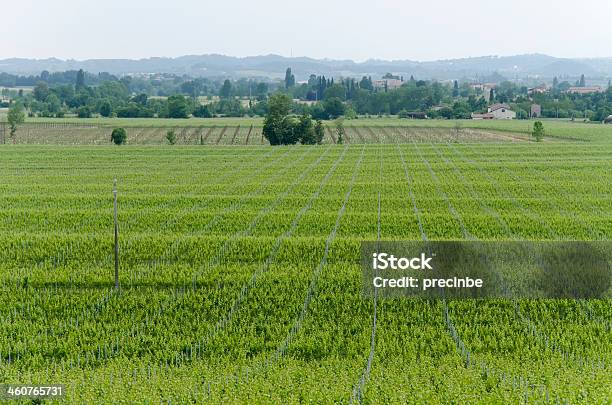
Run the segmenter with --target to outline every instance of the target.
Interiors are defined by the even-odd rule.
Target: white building
[[[516,119],[516,113],[509,108],[511,107],[506,104],[492,104],[488,109],[488,114],[491,114],[493,119]]]

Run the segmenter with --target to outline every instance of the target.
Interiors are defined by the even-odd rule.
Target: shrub
[[[166,133],[166,138],[168,142],[170,145],[174,145],[176,142],[176,135],[174,131],[175,130],[171,130]]]
[[[192,113],[193,117],[204,118],[209,118],[213,117],[208,107],[204,105],[199,105],[201,106],[196,107]]]
[[[337,144],[343,144],[344,142],[345,134],[346,134],[344,126],[343,121],[342,119],[337,119],[335,122],[336,131],[337,137]]]
[[[81,106],[77,111],[78,118],[90,118],[91,116],[91,112],[90,108],[86,106]]]
[[[127,139],[127,134],[125,129],[123,128],[116,128],[112,130],[111,138],[112,142],[116,144],[117,145],[121,145],[125,143]]]
[[[532,135],[535,139],[537,142],[541,142],[544,136],[544,127],[542,122],[537,120],[534,124]]]

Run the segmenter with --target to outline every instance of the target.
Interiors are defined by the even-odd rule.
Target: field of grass
[[[561,403],[604,404],[612,398],[611,300],[472,300],[452,301],[408,299],[373,300],[362,295],[359,253],[361,240],[609,240],[612,235],[612,144],[598,134],[588,141],[511,142],[504,137],[490,142],[448,142],[448,136],[424,131],[415,143],[399,128],[377,128],[370,137],[383,143],[284,147],[254,146],[56,146],[0,145],[0,365],[3,383],[65,383],[70,403],[351,403]],[[111,188],[115,177],[119,185],[121,291],[113,291],[113,208]]]

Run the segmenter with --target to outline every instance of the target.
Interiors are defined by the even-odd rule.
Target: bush
[[[117,117],[122,118],[151,118],[154,114],[152,110],[148,108],[142,106],[134,102],[130,102],[127,106],[120,108],[116,111]]]
[[[335,122],[335,126],[337,137],[337,144],[342,144],[344,143],[344,139],[346,134],[344,126],[343,121],[342,119],[337,119]]]
[[[532,135],[536,140],[537,142],[541,142],[544,136],[544,127],[542,122],[537,120],[534,124]]]
[[[182,95],[175,95],[168,97],[167,101],[168,115],[169,118],[188,118],[189,112],[189,106],[186,98]]]
[[[351,107],[353,106],[347,106],[344,113],[344,117],[347,119],[357,119],[357,115],[356,111]]]
[[[111,138],[112,142],[116,144],[117,145],[121,145],[125,143],[127,139],[127,134],[125,129],[123,128],[116,128],[112,130]]]
[[[91,116],[91,111],[89,107],[85,106],[81,107],[77,110],[78,119],[79,118],[90,118]]]
[[[25,122],[25,115],[23,105],[19,102],[15,102],[9,109],[7,117],[10,128],[10,136],[14,141],[17,128],[17,126]]]
[[[269,141],[271,145],[292,145],[299,142],[303,144],[317,144],[321,142],[323,135],[323,127],[322,123],[314,123],[310,115],[304,114],[298,117],[294,115],[290,115],[291,105],[291,100],[286,94],[278,93],[270,97],[269,104],[269,111],[264,121],[263,132],[264,137]]]
[[[317,144],[321,144],[324,137],[324,126],[321,120],[316,120],[315,126],[314,128],[315,140]]]
[[[336,97],[332,97],[325,100],[323,104],[324,104],[324,109],[327,115],[332,118],[337,118],[345,114],[345,108],[344,104],[340,98]]]
[[[102,101],[99,107],[99,111],[101,116],[105,117],[109,117],[111,115],[113,108],[112,110],[112,105],[109,100],[106,100]]]
[[[176,142],[176,135],[174,131],[175,130],[171,130],[166,133],[166,138],[168,141],[170,145],[174,145]]]
[[[208,107],[204,105],[199,105],[201,106],[196,107],[192,113],[193,117],[204,118],[209,118],[213,117]]]

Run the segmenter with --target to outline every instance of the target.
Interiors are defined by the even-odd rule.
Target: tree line
[[[316,120],[326,120],[341,117],[352,119],[362,115],[412,117],[418,112],[431,118],[466,119],[473,113],[483,113],[492,102],[507,103],[517,112],[517,118],[529,118],[531,103],[542,105],[542,117],[583,118],[600,121],[612,114],[612,90],[590,94],[578,94],[566,92],[572,84],[555,79],[550,91],[531,94],[528,88],[508,81],[501,82],[494,89],[482,91],[466,82],[460,83],[456,81],[444,83],[433,80],[418,80],[411,76],[397,89],[375,86],[372,77],[334,79],[312,74],[304,83],[298,83],[289,67],[283,81],[274,82],[245,79],[234,80],[226,79],[191,78],[187,76],[157,75],[142,77],[125,76],[120,78],[104,73],[93,75],[82,70],[55,73],[43,72],[39,75],[26,77],[0,74],[0,84],[22,84],[36,82],[32,92],[9,93],[5,88],[3,93],[18,101],[29,114],[47,117],[62,117],[68,113],[84,118],[93,116],[131,118],[176,118],[226,116],[232,117],[251,116],[265,116],[269,111],[269,96],[277,92],[285,94],[292,101],[291,110],[298,115],[309,115]],[[586,83],[584,76],[574,84],[585,87]],[[383,78],[404,80],[389,73]]]

